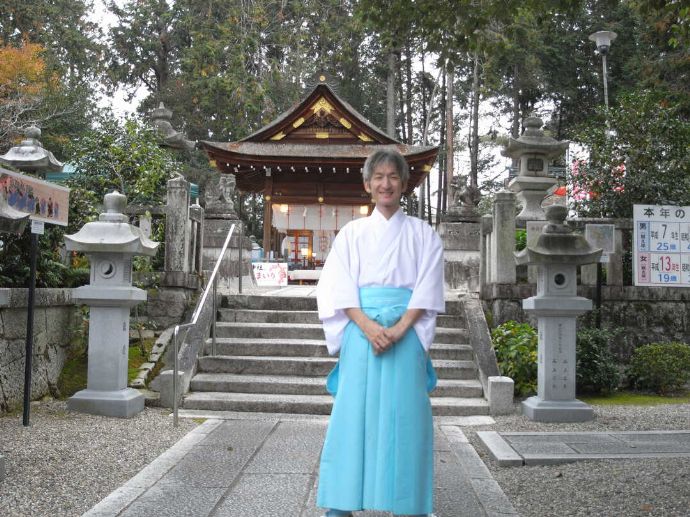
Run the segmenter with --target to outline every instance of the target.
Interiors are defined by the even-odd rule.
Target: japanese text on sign
[[[288,286],[288,272],[287,263],[252,262],[253,271],[256,281],[257,286]]]
[[[634,284],[640,286],[665,286],[690,287],[690,207],[659,205],[634,205]]]

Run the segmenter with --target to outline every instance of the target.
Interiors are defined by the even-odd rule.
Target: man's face
[[[400,175],[393,164],[384,162],[375,167],[370,180],[364,182],[365,189],[371,196],[377,207],[382,208],[396,208],[400,206],[400,201],[402,194],[406,187],[406,183],[402,181]]]

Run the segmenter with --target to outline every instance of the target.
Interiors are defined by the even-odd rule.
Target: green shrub
[[[577,332],[576,345],[576,376],[578,393],[609,393],[615,391],[620,381],[620,375],[613,355],[610,351],[609,344],[620,331],[616,330],[591,328],[582,328]]]
[[[520,251],[526,248],[527,240],[527,231],[523,229],[516,229],[515,236],[515,251]]]
[[[515,394],[524,396],[536,393],[537,383],[537,351],[538,339],[536,330],[528,324],[523,324],[512,321],[508,321],[492,330],[492,340],[501,374],[512,378],[515,384]]]
[[[690,344],[677,342],[669,343],[656,343],[640,346],[634,351],[628,373],[628,377],[632,386],[639,389],[651,390],[661,394],[665,394],[682,389],[685,384],[690,380]]]

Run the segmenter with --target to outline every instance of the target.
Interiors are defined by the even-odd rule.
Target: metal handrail
[[[178,335],[181,330],[185,330],[185,339],[190,328],[196,326],[199,317],[207,300],[210,290],[213,290],[213,310],[212,353],[215,354],[215,333],[217,274],[221,263],[227,250],[232,235],[236,225],[232,224],[211,275],[200,300],[193,314],[190,322],[185,324],[176,325],[174,331],[174,360],[172,385],[173,403],[173,423],[176,428],[178,425],[178,385],[179,358]],[[239,246],[241,250],[242,244],[242,233],[241,231]],[[241,261],[239,267],[240,280],[242,275]]]

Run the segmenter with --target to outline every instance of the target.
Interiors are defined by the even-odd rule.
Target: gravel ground
[[[617,431],[683,430],[690,429],[690,404],[677,405],[663,405],[650,407],[630,406],[595,407],[596,419],[590,422],[574,424],[552,424],[532,422],[522,416],[514,415],[495,418],[496,425],[464,428],[465,433],[519,513],[524,517],[567,516],[643,516],[690,517],[690,458],[586,461],[549,466],[500,467],[492,461],[476,435],[476,431],[484,430],[505,431],[545,431],[550,432],[619,430]]]
[[[167,410],[148,408],[132,419],[118,419],[68,412],[63,401],[32,402],[31,427],[22,427],[22,413],[0,417],[0,454],[5,455],[7,476],[0,484],[0,513],[3,517],[16,516],[77,516],[85,512],[170,447],[197,425],[193,420],[180,419],[180,426],[175,430]]]
[[[167,411],[150,408],[132,419],[124,420],[67,412],[63,401],[45,401],[32,404],[32,427],[24,428],[21,424],[21,413],[0,418],[0,452],[7,460],[7,478],[0,483],[0,516],[78,516],[120,486],[197,425],[192,420],[180,419],[180,428],[174,429]],[[523,517],[572,516],[690,516],[690,459],[630,460],[583,462],[552,466],[503,468],[491,461],[476,436],[477,430],[517,431],[690,430],[690,404],[650,407],[620,406],[596,408],[596,420],[578,424],[548,424],[532,422],[517,414],[512,416],[496,417],[495,425],[463,428],[466,434],[486,463],[497,481]]]

